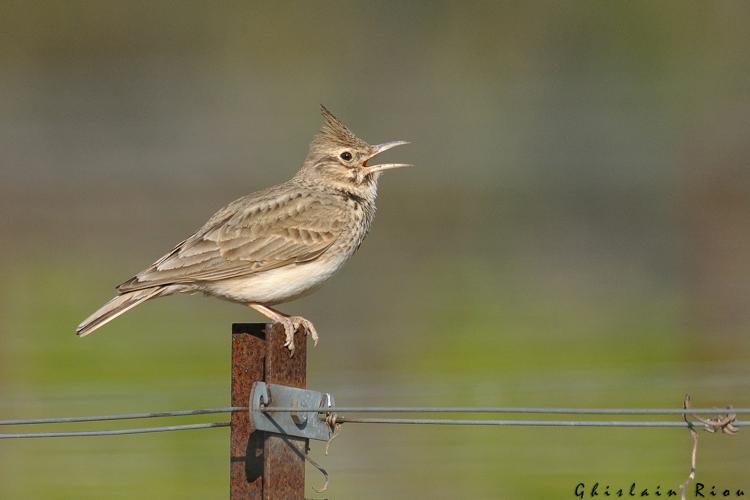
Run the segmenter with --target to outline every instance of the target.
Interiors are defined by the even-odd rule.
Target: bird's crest
[[[366,146],[367,144],[356,136],[353,132],[329,111],[325,106],[321,104],[321,111],[324,121],[320,133],[317,138],[319,140],[325,140],[344,145],[359,146]]]

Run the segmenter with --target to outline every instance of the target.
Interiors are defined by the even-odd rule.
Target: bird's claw
[[[284,318],[279,321],[282,325],[284,329],[285,333],[285,341],[283,345],[289,349],[290,353],[290,357],[294,355],[295,348],[294,341],[294,335],[297,328],[293,321],[289,318]]]
[[[318,341],[319,337],[315,328],[313,324],[308,320],[300,316],[292,316],[290,318],[294,326],[295,332],[298,328],[302,327],[307,335],[311,337],[313,341],[314,347],[317,346]]]
[[[284,347],[288,348],[290,352],[290,356],[293,356],[295,351],[294,336],[297,330],[301,328],[303,329],[306,335],[310,335],[313,341],[314,346],[317,346],[317,344],[319,337],[313,324],[308,320],[299,316],[292,316],[279,319],[278,322],[283,326],[285,333],[285,338]]]

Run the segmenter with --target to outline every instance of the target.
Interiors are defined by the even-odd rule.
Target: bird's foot
[[[248,305],[267,317],[283,326],[285,333],[285,341],[284,346],[288,348],[290,352],[290,356],[293,356],[295,350],[294,339],[295,332],[302,327],[306,335],[311,335],[315,346],[317,345],[318,337],[317,331],[310,321],[300,316],[288,316],[276,310],[264,305],[255,303],[249,303]]]
[[[318,341],[319,337],[315,328],[313,324],[308,320],[300,316],[291,316],[289,319],[291,320],[294,326],[295,331],[300,327],[304,328],[305,333],[311,337],[313,341],[314,347],[317,346]]]
[[[283,327],[285,332],[285,341],[284,346],[288,348],[290,352],[290,357],[294,355],[295,348],[294,341],[294,335],[297,329],[297,325],[294,323],[293,318],[282,317],[277,320]]]

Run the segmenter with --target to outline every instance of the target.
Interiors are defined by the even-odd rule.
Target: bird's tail
[[[112,320],[141,303],[162,293],[164,289],[163,287],[153,287],[125,293],[115,297],[101,307],[82,322],[76,329],[76,334],[82,337],[87,335]]]

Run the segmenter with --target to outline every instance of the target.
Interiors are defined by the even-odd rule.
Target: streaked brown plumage
[[[321,106],[324,122],[322,129],[312,142],[307,156],[299,172],[289,181],[235,200],[212,216],[206,224],[145,270],[117,287],[118,295],[81,323],[76,330],[79,336],[84,336],[148,299],[179,293],[200,292],[248,305],[285,326],[288,348],[294,352],[293,333],[300,325],[317,341],[317,334],[311,322],[298,316],[287,316],[269,306],[292,300],[312,291],[338,270],[363,242],[374,216],[378,177],[383,170],[410,166],[405,164],[367,165],[368,160],[383,151],[405,143],[398,141],[372,146],[357,137],[325,108]]]

